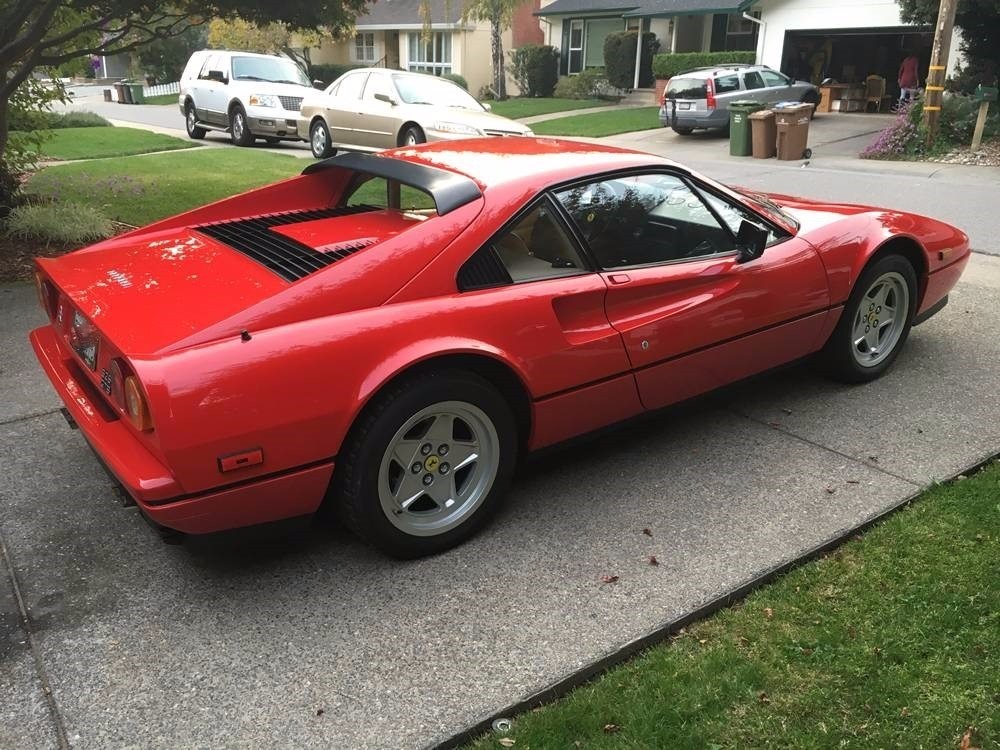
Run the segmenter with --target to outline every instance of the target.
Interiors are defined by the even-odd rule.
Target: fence
[[[179,94],[180,88],[179,82],[174,82],[172,83],[162,84],[146,87],[143,88],[143,95],[147,97],[170,94]]]

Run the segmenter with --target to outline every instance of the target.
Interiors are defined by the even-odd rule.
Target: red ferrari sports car
[[[492,138],[457,141],[370,154],[349,153],[311,164],[297,177],[215,203],[37,265],[38,294],[51,323],[30,333],[37,356],[69,412],[99,457],[152,522],[184,533],[204,533],[314,513],[328,505],[359,535],[391,556],[414,557],[450,548],[482,527],[498,508],[520,455],[813,354],[837,378],[857,383],[878,377],[893,363],[911,329],[942,308],[969,258],[967,235],[940,221],[891,210],[816,202],[737,191],[649,154],[561,140]]]

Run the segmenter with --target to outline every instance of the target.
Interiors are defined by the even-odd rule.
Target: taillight
[[[709,77],[706,81],[706,105],[709,110],[714,110],[717,104],[715,96],[714,80]]]
[[[667,93],[669,89],[671,79],[667,79],[667,81],[664,87],[662,100],[661,104],[665,105],[667,101],[668,97],[667,98]]]
[[[127,362],[120,358],[113,358],[108,365],[108,373],[110,381],[110,388],[106,389],[115,403],[125,414],[136,428],[141,431],[153,430],[152,419],[148,405],[139,380],[133,373]]]
[[[140,431],[148,431],[153,429],[152,418],[138,378],[132,374],[125,377],[123,387],[124,391],[125,411],[133,425]]]
[[[40,304],[50,319],[54,319],[58,299],[58,295],[55,288],[49,281],[45,279],[41,272],[36,271],[34,276]]]

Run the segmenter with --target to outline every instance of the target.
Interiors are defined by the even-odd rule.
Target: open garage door
[[[928,68],[933,40],[933,30],[929,27],[907,27],[890,28],[801,30],[786,31],[782,59],[782,71],[791,76],[818,84],[826,78],[832,78],[841,83],[863,83],[869,74],[885,77],[887,95],[896,98],[899,93],[897,78],[900,63],[909,54],[917,54],[922,84]]]

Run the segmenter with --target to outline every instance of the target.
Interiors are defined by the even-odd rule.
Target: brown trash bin
[[[110,88],[105,88],[103,91],[104,102],[112,102],[113,100],[112,96],[112,92]]]
[[[752,157],[757,158],[773,158],[776,154],[776,148],[777,134],[775,113],[770,110],[761,110],[750,115],[752,134]]]
[[[810,156],[807,147],[809,126],[813,105],[804,103],[790,106],[775,109],[777,137],[777,159],[782,160],[799,160]]]

